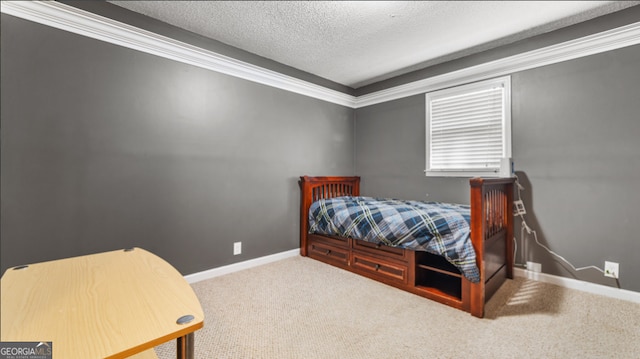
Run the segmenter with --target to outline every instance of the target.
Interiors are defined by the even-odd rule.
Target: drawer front
[[[353,240],[353,248],[356,250],[366,252],[396,260],[405,261],[407,260],[406,250],[399,248],[392,247],[381,244],[378,244],[360,240]]]
[[[368,276],[382,280],[384,282],[393,282],[399,284],[407,284],[408,280],[407,279],[408,271],[407,266],[373,257],[366,256],[360,253],[353,252],[352,254],[351,265],[354,270],[358,271]]]
[[[311,241],[308,248],[308,255],[311,257],[322,261],[345,266],[348,266],[349,257],[349,253],[348,249],[331,246],[321,242]]]
[[[314,234],[308,234],[308,240],[318,243],[322,243],[328,245],[349,248],[349,238],[322,235]]]

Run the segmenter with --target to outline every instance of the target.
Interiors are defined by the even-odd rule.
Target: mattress
[[[476,262],[475,252],[470,239],[470,206],[460,204],[436,202],[429,202],[357,196],[344,196],[315,201],[309,208],[309,233],[346,237],[418,251],[424,251],[444,257],[447,261],[459,269],[462,275],[474,283],[478,282],[480,277]]]

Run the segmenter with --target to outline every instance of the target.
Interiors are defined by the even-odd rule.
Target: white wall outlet
[[[233,251],[233,255],[237,255],[241,254],[242,250],[242,243],[240,242],[234,242]]]
[[[524,204],[522,200],[517,200],[513,202],[513,214],[516,215],[522,215],[526,214],[526,210]]]
[[[527,261],[526,266],[527,270],[534,272],[541,272],[541,264],[539,263]]]
[[[613,262],[605,261],[604,272],[605,277],[619,278],[619,263]]]

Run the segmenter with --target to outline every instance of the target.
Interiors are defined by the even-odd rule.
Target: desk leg
[[[177,338],[177,359],[194,359],[194,333],[189,333],[182,337]]]

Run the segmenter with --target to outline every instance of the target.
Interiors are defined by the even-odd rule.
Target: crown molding
[[[359,108],[454,86],[478,81],[613,50],[640,43],[640,22],[631,24],[599,33],[542,48],[424,79],[356,97],[238,60],[98,15],[54,1],[1,1],[1,12],[49,26],[114,44],[262,84],[329,102],[353,108]]]
[[[355,107],[358,108],[446,88],[510,74],[521,71],[557,63],[609,51],[633,45],[640,43],[640,22],[580,38],[481,64],[387,89],[363,95],[357,97]]]
[[[92,38],[158,56],[214,71],[321,100],[353,108],[355,103],[355,97],[350,95],[257,66],[145,30],[58,2],[52,1],[1,1],[1,12],[31,21]]]

